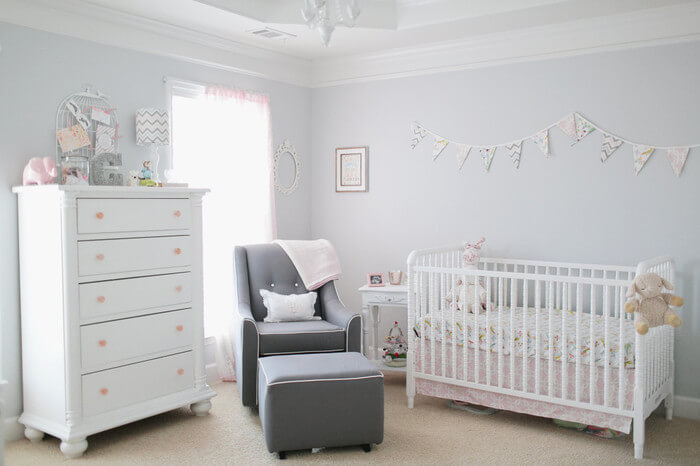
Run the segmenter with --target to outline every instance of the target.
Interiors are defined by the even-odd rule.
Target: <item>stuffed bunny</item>
[[[456,309],[460,311],[466,310],[471,313],[475,313],[474,300],[475,288],[478,295],[478,299],[480,306],[480,311],[494,310],[494,305],[490,302],[487,303],[487,293],[485,288],[479,284],[469,283],[465,286],[461,278],[459,279],[454,290],[450,290],[448,294],[444,298],[447,305],[451,305],[454,299],[456,302]]]
[[[643,335],[648,332],[649,328],[666,324],[676,327],[682,325],[682,319],[668,306],[683,306],[684,299],[669,293],[662,293],[663,289],[673,290],[673,285],[659,275],[652,273],[646,273],[637,276],[630,288],[627,297],[631,298],[625,305],[625,311],[629,313],[637,312],[638,314],[635,326],[639,334]],[[639,298],[635,297],[637,293]]]

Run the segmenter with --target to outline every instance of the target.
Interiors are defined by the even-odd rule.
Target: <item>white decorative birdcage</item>
[[[60,174],[58,182],[62,184],[66,184],[64,165],[73,164],[77,161],[82,165],[89,167],[90,163],[95,155],[114,153],[118,153],[119,123],[116,109],[111,104],[108,97],[90,85],[85,85],[84,90],[69,95],[61,101],[57,109],[56,122],[56,162]],[[87,168],[84,174],[86,184],[88,179]]]

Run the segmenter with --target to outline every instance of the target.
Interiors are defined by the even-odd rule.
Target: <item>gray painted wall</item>
[[[700,150],[692,151],[681,178],[676,180],[663,152],[657,150],[639,176],[633,176],[631,146],[620,148],[604,166],[599,159],[601,135],[594,133],[572,148],[564,135],[556,129],[550,133],[553,156],[547,161],[531,141],[524,144],[520,170],[515,169],[503,149],[497,150],[490,172],[485,173],[477,151],[471,154],[461,172],[456,170],[455,149],[448,147],[435,164],[431,159],[431,141],[426,140],[413,151],[408,148],[409,123],[414,119],[454,140],[479,144],[500,143],[531,134],[571,111],[578,110],[602,126],[634,140],[662,145],[700,143],[700,42],[688,44],[641,49],[317,89],[312,94],[313,161],[312,237],[324,237],[335,243],[345,273],[339,287],[344,303],[359,310],[361,301],[357,288],[364,283],[366,272],[403,268],[410,250],[487,237],[486,255],[518,258],[610,264],[632,264],[655,255],[670,254],[677,258],[677,291],[687,302],[681,313],[686,324],[677,332],[676,393],[700,397],[700,316],[697,309],[700,302],[700,220],[697,203],[700,198]],[[334,148],[368,144],[370,151],[369,193],[334,193]],[[398,315],[390,315],[384,321],[387,326]]]
[[[164,107],[166,103],[165,89],[161,78],[165,75],[268,92],[271,98],[273,141],[276,145],[286,138],[295,144],[304,168],[310,166],[310,90],[175,60],[121,49],[0,23],[0,172],[0,207],[3,220],[0,224],[0,332],[1,376],[12,383],[6,394],[7,416],[17,416],[21,410],[18,259],[17,244],[16,200],[10,189],[21,182],[22,168],[31,156],[54,155],[55,119],[57,105],[67,95],[80,89],[83,83],[91,83],[110,96],[112,102],[118,109],[123,137],[119,143],[127,164],[135,169],[141,160],[148,158],[148,148],[135,146],[134,115],[137,108],[149,106]],[[303,178],[299,189],[290,196],[277,196],[276,205],[279,235],[283,237],[310,238],[310,184],[308,178]],[[301,177],[310,177],[307,170]]]

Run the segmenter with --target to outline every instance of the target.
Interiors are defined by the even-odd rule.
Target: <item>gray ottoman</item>
[[[285,459],[285,453],[291,450],[358,445],[369,451],[372,443],[377,444],[383,442],[384,410],[383,374],[359,353],[352,352],[272,356],[258,359],[258,394],[259,412],[267,447],[270,452],[278,452],[281,459]]]

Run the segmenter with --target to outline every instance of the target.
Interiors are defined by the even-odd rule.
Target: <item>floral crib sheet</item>
[[[561,361],[565,350],[568,362],[575,362],[577,350],[576,331],[576,313],[572,311],[565,311],[564,331],[562,331],[562,310],[552,309],[552,329],[553,341],[551,346],[549,340],[549,309],[539,309],[539,333],[537,329],[537,311],[533,308],[526,309],[524,318],[522,308],[517,308],[513,314],[513,327],[515,331],[511,333],[511,311],[507,308],[503,309],[501,323],[501,346],[503,354],[510,354],[511,338],[513,342],[514,354],[521,357],[526,347],[528,357],[536,357],[538,341],[540,345],[540,358],[549,359],[550,345],[554,352],[554,360]],[[443,328],[448,344],[455,338],[457,346],[463,346],[465,339],[464,330],[466,326],[468,346],[474,348],[478,340],[478,348],[485,351],[498,352],[498,327],[499,315],[498,311],[491,311],[488,316],[485,311],[477,316],[478,338],[473,333],[475,314],[467,313],[467,322],[465,327],[462,311],[456,311],[454,320],[456,328],[453,328],[452,311],[440,311],[426,314],[413,326],[417,336],[425,335],[426,340],[443,341]],[[619,355],[622,350],[623,367],[634,368],[634,346],[635,338],[634,321],[629,319],[622,320],[622,338],[620,338],[620,318],[609,317],[608,328],[609,341],[606,345],[605,316],[593,315],[593,340],[591,345],[591,314],[582,312],[580,318],[581,350],[581,363],[590,365],[590,353],[593,348],[594,365],[605,366],[606,347],[609,353],[609,367],[619,367]],[[562,344],[564,333],[566,333],[566,345]],[[525,339],[522,335],[525,328]]]

